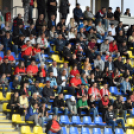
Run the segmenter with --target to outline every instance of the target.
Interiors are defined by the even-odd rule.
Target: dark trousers
[[[31,61],[31,57],[30,59],[29,56],[24,55],[23,57],[25,61],[25,66],[27,66],[29,60],[30,61]]]
[[[82,115],[81,114],[82,111],[86,112],[87,116],[89,114],[89,110],[86,108],[78,108],[78,114]]]
[[[106,112],[108,109],[109,108],[101,108],[103,109],[99,110],[102,114],[103,123],[104,122],[106,122],[106,120],[105,116]]]
[[[43,14],[45,19],[45,7],[37,7],[38,11],[38,18],[40,14]]]

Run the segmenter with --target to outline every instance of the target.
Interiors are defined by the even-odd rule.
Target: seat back
[[[127,129],[126,134],[134,134],[134,130],[132,129]]]
[[[78,131],[77,127],[70,127],[69,134],[78,134]]]
[[[12,117],[12,122],[22,121],[21,120],[21,118],[19,114],[13,114]]]
[[[91,117],[89,116],[84,116],[83,118],[83,122],[84,124],[88,124],[91,123]]]
[[[123,129],[119,128],[116,128],[115,130],[115,134],[124,134],[124,133]]]
[[[109,89],[110,92],[113,93],[114,93],[118,92],[117,87],[111,86]]]
[[[133,126],[134,120],[133,118],[127,118],[127,122],[126,120],[128,126]]]
[[[3,111],[6,111],[7,109],[7,107],[8,103],[3,103],[2,108]]]
[[[99,115],[99,117],[95,117],[94,122],[97,123],[102,123],[102,119]]]
[[[31,132],[31,130],[29,126],[22,126],[21,129],[21,134],[30,134]]]
[[[93,134],[101,134],[101,129],[99,128],[93,128]]]
[[[67,134],[67,131],[65,127],[62,127],[63,134]]]
[[[113,134],[112,129],[110,128],[104,128],[104,134]]]
[[[72,120],[71,118],[72,123],[76,123],[81,122],[80,119],[80,117],[78,116],[72,116]]]
[[[89,129],[89,128],[82,127],[81,132],[81,134],[90,134]]]
[[[33,128],[33,132],[34,134],[43,133],[43,131],[42,127],[36,126]]]
[[[11,94],[13,94],[11,92],[7,92],[6,95],[6,99],[8,102],[11,98]]]
[[[72,95],[65,95],[64,100],[65,100],[69,99]]]
[[[3,101],[4,99],[3,94],[4,93],[0,92],[0,101]]]
[[[62,115],[61,117],[60,115],[60,120],[62,123],[66,123],[69,122],[69,119],[67,115]]]

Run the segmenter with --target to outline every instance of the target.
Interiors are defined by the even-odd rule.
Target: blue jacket
[[[78,18],[79,20],[79,18],[83,17],[83,14],[81,9],[76,7],[73,12],[74,12],[74,18]]]
[[[25,117],[26,120],[28,120],[30,116],[34,115],[35,114],[39,115],[38,114],[36,109],[36,112],[33,112],[33,107],[31,105],[28,109],[27,113]]]
[[[55,43],[56,47],[56,51],[63,51],[63,49],[66,44],[64,40],[63,39],[59,40],[60,39],[56,39]]]
[[[126,89],[127,90],[131,91],[131,86],[129,82],[123,81],[121,84],[120,90],[125,94],[126,93]],[[127,86],[128,84],[128,88]]]

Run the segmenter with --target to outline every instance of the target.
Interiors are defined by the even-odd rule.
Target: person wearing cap
[[[59,134],[63,134],[63,132],[59,122],[57,120],[57,115],[54,115],[52,119],[53,120],[51,120],[47,123],[45,133],[48,134],[54,134],[52,133]]]
[[[65,105],[63,97],[63,93],[61,93],[63,92],[59,93],[59,95],[55,97],[53,104],[53,111],[55,115],[58,115],[58,111],[60,110],[64,112],[65,115],[69,114],[68,113],[68,109]]]
[[[28,37],[27,35],[24,41],[25,45],[28,39],[30,41],[30,45],[33,46],[37,45],[36,44],[36,41],[34,35],[31,33]]]
[[[43,97],[42,95],[43,98],[42,98],[47,104],[50,100],[50,99],[54,100],[55,98],[53,90],[50,85],[50,81],[48,80],[47,79],[45,87],[43,89],[42,93]]]
[[[81,22],[79,21],[82,20],[83,20],[83,15],[82,11],[80,7],[80,4],[78,3],[77,2],[76,6],[73,11],[74,15],[74,18],[77,23]]]
[[[40,126],[38,125],[42,126],[43,122],[41,118],[41,115],[39,115],[38,110],[38,104],[36,103],[34,103],[28,108],[27,113],[25,117],[25,120],[28,121],[33,121],[37,127],[38,126]]]
[[[106,120],[106,122],[108,125],[112,125],[112,128],[113,134],[115,133],[115,127],[116,125],[114,124],[120,124],[121,122],[122,127],[124,130],[125,133],[126,131],[125,124],[123,120],[124,119],[116,119],[115,116],[113,108],[113,105],[109,105],[108,107],[108,111],[107,109],[105,116]]]
[[[78,113],[80,116],[82,111],[86,112],[87,116],[89,113],[90,106],[89,108],[87,101],[87,96],[83,95],[85,96],[81,96],[83,97],[77,101],[77,107]]]
[[[91,20],[95,20],[95,18],[94,14],[90,11],[90,7],[88,6],[86,6],[86,9],[84,13],[84,19],[88,20],[93,19]]]
[[[103,96],[105,97],[102,97],[101,101],[99,103],[99,112],[103,113],[102,114],[102,116],[103,122],[107,122],[106,121],[105,115],[107,110],[108,110],[108,106],[110,103],[109,99],[107,95]]]
[[[131,85],[129,81],[129,76],[126,76],[125,79],[121,84],[120,91],[125,94],[128,94],[130,96],[132,93],[131,89]]]
[[[76,102],[75,96],[71,96],[70,98],[66,100],[66,101],[69,111],[72,113],[70,114],[77,115],[77,111]]]

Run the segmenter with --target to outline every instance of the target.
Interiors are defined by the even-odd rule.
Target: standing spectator
[[[24,23],[22,19],[22,18],[21,14],[17,14],[19,15],[13,20],[13,27],[16,27],[20,25],[23,25]]]
[[[37,0],[37,6],[38,12],[38,16],[40,16],[40,14],[43,14],[44,16],[45,19],[45,12],[46,6],[45,8],[46,4],[45,6],[45,0]]]
[[[60,9],[59,10],[62,15],[62,19],[63,17],[66,21],[67,16],[69,12],[69,7],[70,5],[69,0],[62,0],[60,3]]]
[[[82,11],[80,7],[80,5],[81,4],[77,3],[75,8],[74,9],[73,14],[74,12],[74,17],[75,21],[79,24],[80,21],[83,20],[83,15]]]
[[[120,7],[116,7],[116,9],[114,13],[114,16],[115,20],[120,21],[120,16],[121,14]]]
[[[33,18],[32,17],[34,4],[34,0],[30,0],[29,11],[29,20],[28,21],[31,25],[33,22]]]
[[[56,22],[57,12],[57,0],[49,0],[47,4],[48,8],[47,6],[48,10],[47,8],[48,16],[49,20],[51,20],[51,16],[54,15],[55,15],[55,20]]]

